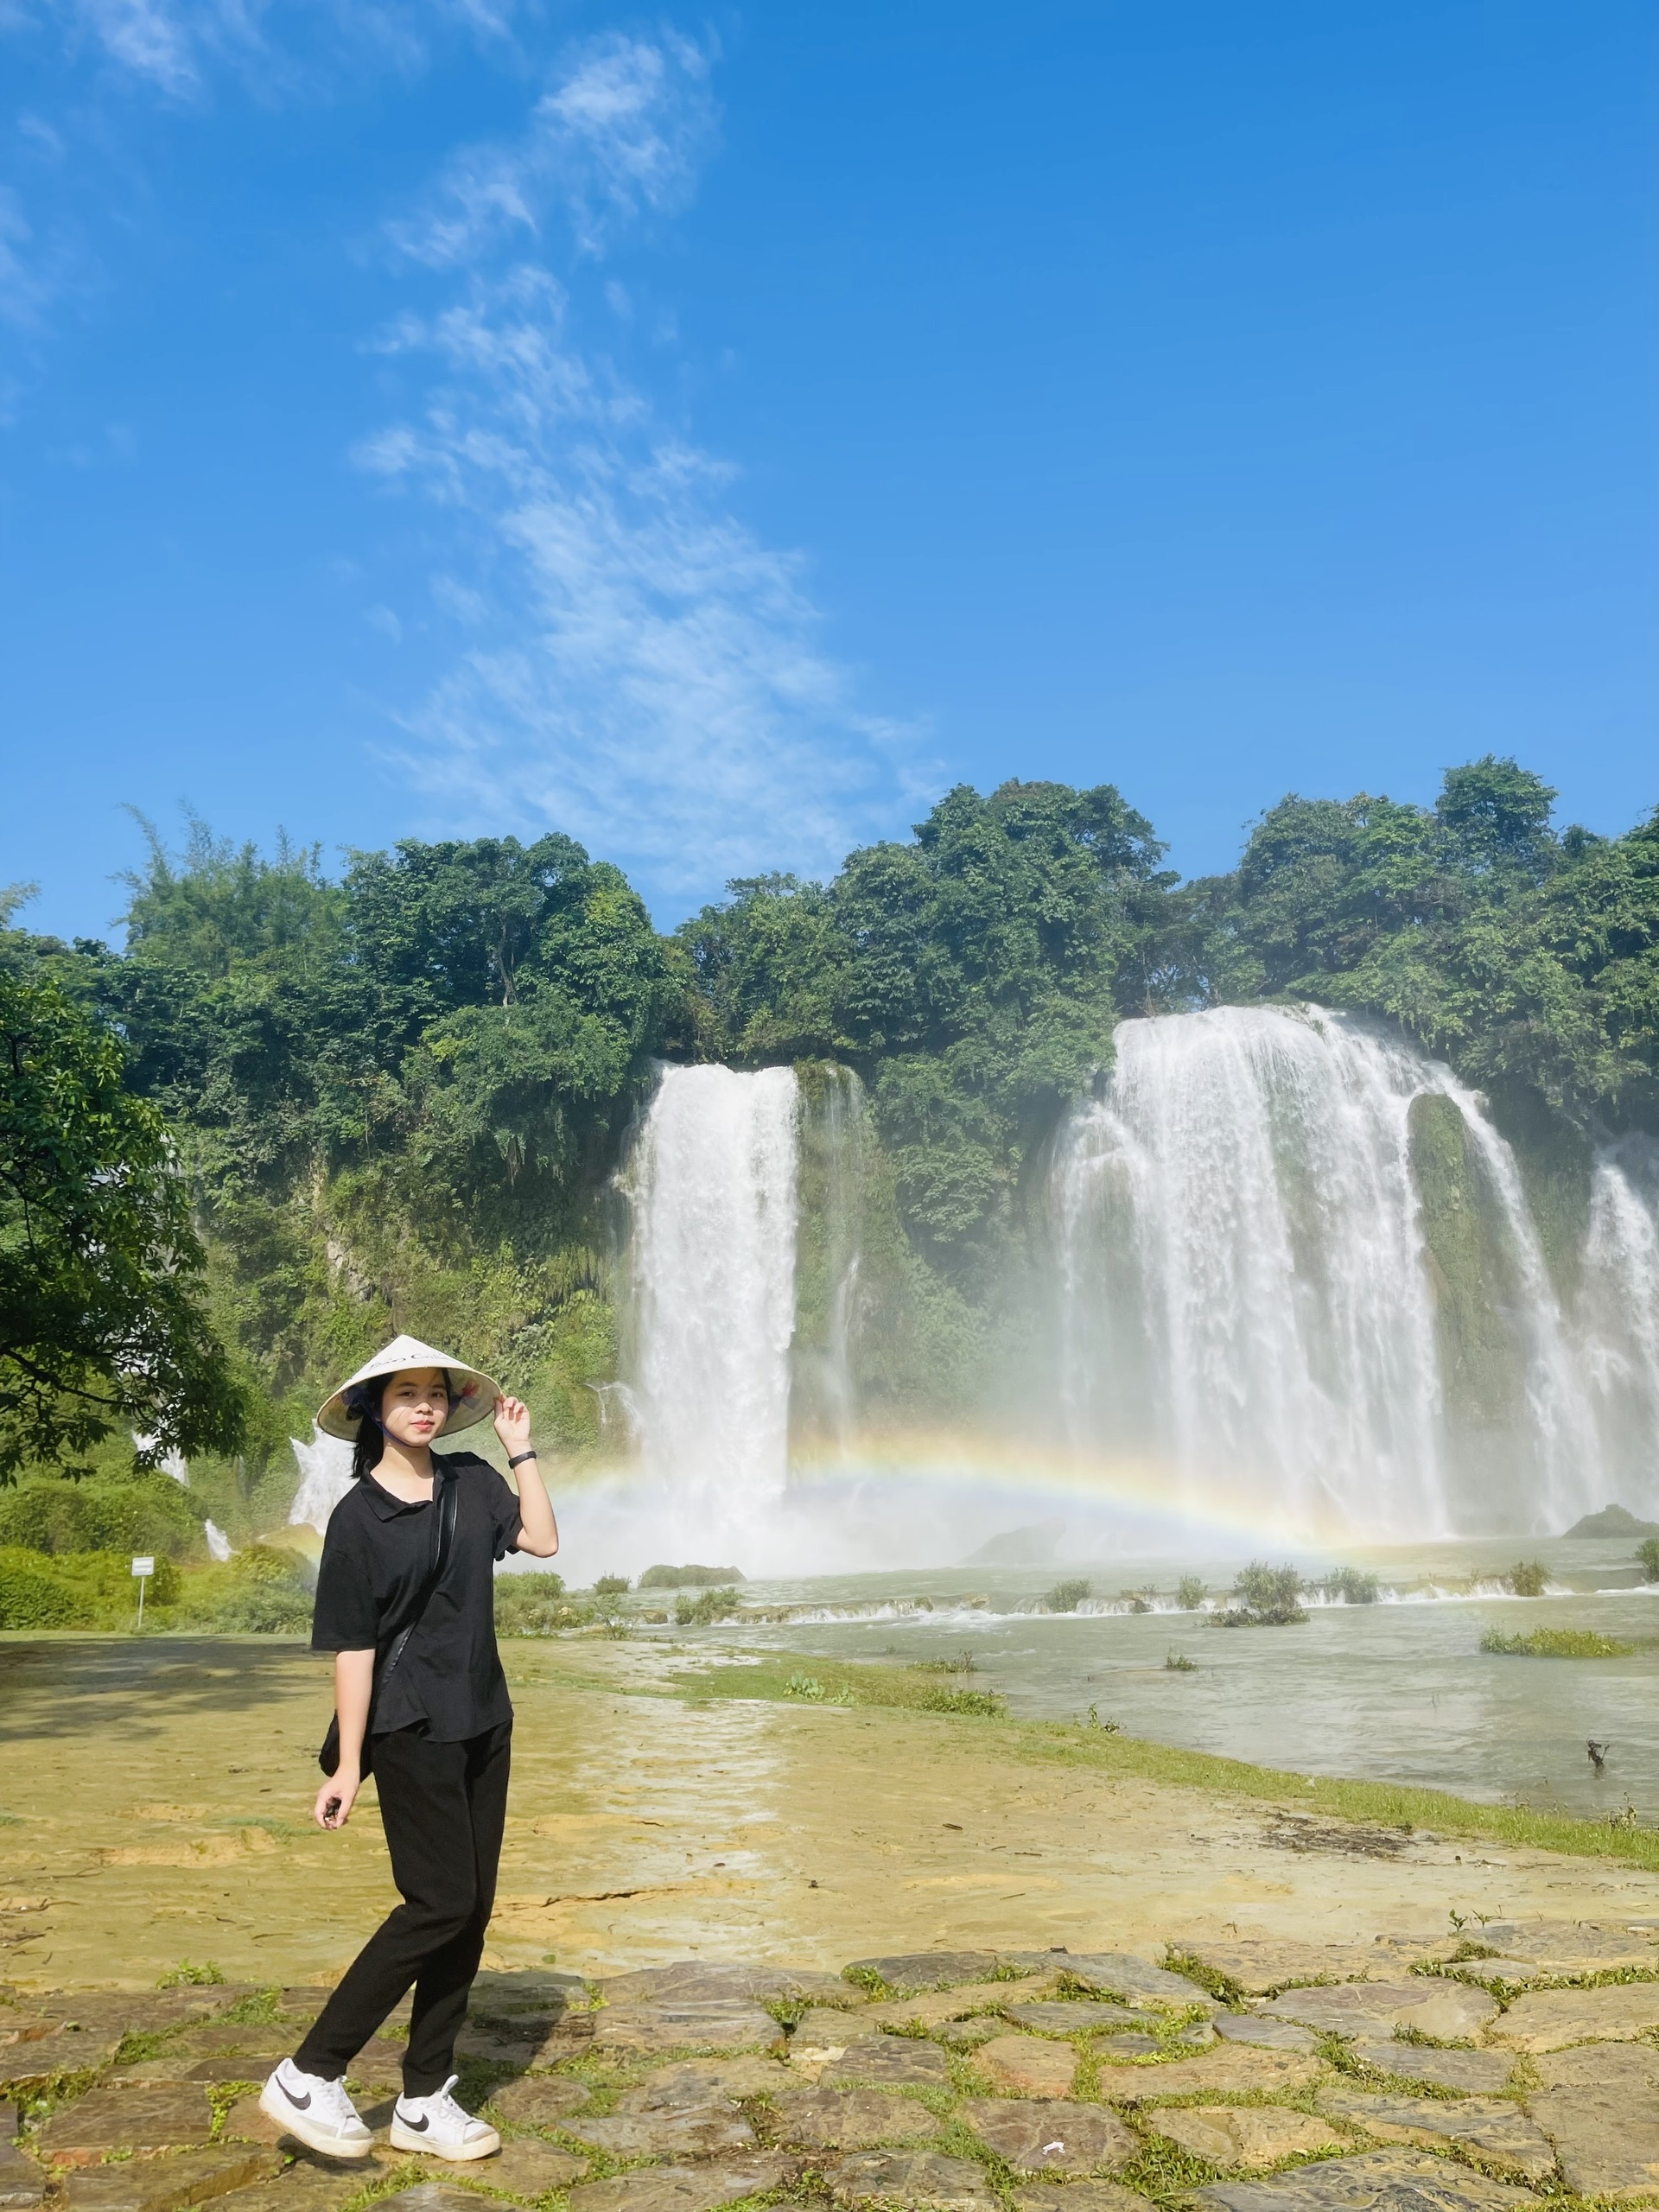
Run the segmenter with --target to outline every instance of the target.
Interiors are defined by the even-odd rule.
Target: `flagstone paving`
[[[968,2100],[961,2108],[961,2117],[977,2137],[1014,2168],[1027,2172],[1087,2173],[1128,2164],[1139,2150],[1138,2139],[1117,2115],[1106,2107],[1063,2101],[1001,2099]]]
[[[1485,1992],[1441,1978],[1414,1977],[1402,1980],[1349,1982],[1334,1986],[1298,1988],[1270,1999],[1264,2009],[1269,2016],[1293,2020],[1322,2033],[1389,2037],[1402,2031],[1446,2042],[1473,2037],[1499,2013],[1498,2000]]]
[[[1307,2164],[1266,2182],[1222,2182],[1198,2190],[1195,2202],[1217,2212],[1512,2212],[1512,2208],[1536,2207],[1541,2200],[1520,2187],[1497,2182],[1468,2169],[1420,2152],[1395,2149]]]
[[[1325,2152],[1344,2147],[1342,2139],[1326,2122],[1296,2111],[1270,2107],[1181,2107],[1160,2110],[1151,2122],[1156,2130],[1196,2156],[1222,2168],[1260,2169],[1276,2164],[1296,2154]]]
[[[0,1995],[0,2069],[22,2086],[17,2106],[0,2106],[0,2212],[342,2212],[368,2188],[401,2212],[480,2212],[479,2189],[549,2212],[707,2212],[758,2195],[806,2212],[1150,2212],[1153,2201],[1213,2212],[1510,2212],[1564,2193],[1613,2202],[1659,2196],[1659,1942],[1652,1928],[1532,1921],[1502,1929],[1503,1956],[1548,1986],[1472,1985],[1460,1942],[1211,1948],[1184,1942],[1160,1955],[979,1950],[870,1954],[843,1973],[696,1959],[606,1977],[495,1969],[480,1979],[467,2032],[462,2092],[503,2129],[501,2153],[465,2169],[393,2153],[383,2139],[404,2047],[394,2021],[353,2064],[365,2118],[381,2134],[368,2160],[339,2165],[300,2151],[257,2112],[257,2082],[315,2014],[321,1991],[237,1988]],[[1285,1982],[1284,1974],[1318,1964],[1325,1980]],[[1193,1974],[1235,1993],[1224,2006]],[[81,2063],[42,2068],[67,2046]]]
[[[1559,1988],[1525,1993],[1517,1998],[1494,2026],[1490,2039],[1514,2050],[1540,2054],[1582,2042],[1629,2040],[1659,2030],[1659,1980],[1582,1989]]]
[[[1468,2094],[1493,2094],[1505,2089],[1516,2063],[1510,2054],[1500,2051],[1436,2048],[1415,2044],[1407,2040],[1357,2037],[1346,2046],[1349,2056],[1363,2067],[1405,2081],[1452,2089]]]
[[[1320,2095],[1321,2108],[1334,2118],[1351,2121],[1382,2140],[1407,2142],[1427,2148],[1459,2147],[1478,2154],[1486,2163],[1508,2169],[1526,2180],[1546,2180],[1556,2164],[1554,2149],[1541,2128],[1515,2103],[1501,2097],[1408,2098],[1333,2088]]]
[[[867,2088],[836,2089],[821,2088],[785,2091],[774,2101],[772,2121],[779,2141],[813,2150],[865,2150],[881,2144],[937,2136],[941,2127],[939,2120],[916,2101]]]

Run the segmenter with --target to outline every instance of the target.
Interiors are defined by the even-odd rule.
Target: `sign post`
[[[155,1572],[155,1555],[139,1555],[132,1557],[130,1572],[133,1577],[139,1579],[138,1625],[142,1630],[146,1583]]]

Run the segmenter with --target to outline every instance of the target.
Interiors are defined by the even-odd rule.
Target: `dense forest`
[[[1449,772],[1435,806],[1287,798],[1260,818],[1232,874],[1180,882],[1152,827],[1116,790],[1020,782],[947,792],[910,838],[855,851],[830,883],[755,878],[664,937],[621,873],[563,836],[419,844],[352,854],[336,875],[315,850],[233,849],[194,823],[181,854],[149,832],[147,864],[130,879],[123,946],[31,934],[16,897],[0,944],[0,1011],[12,1073],[5,1141],[67,1116],[59,1064],[79,1054],[82,1084],[146,1160],[142,1235],[123,1214],[135,1266],[164,1249],[198,1428],[184,1443],[222,1470],[217,1490],[257,1518],[294,1479],[286,1438],[305,1434],[320,1389],[397,1325],[462,1344],[531,1396],[544,1430],[573,1452],[594,1443],[598,1382],[615,1371],[611,1178],[659,1059],[849,1066],[866,1086],[895,1268],[931,1322],[893,1356],[883,1389],[922,1417],[957,1393],[1020,1255],[1034,1171],[1060,1116],[1109,1066],[1120,1020],[1233,1001],[1317,999],[1391,1021],[1480,1088],[1537,1174],[1564,1183],[1597,1133],[1659,1126],[1659,813],[1616,840],[1553,825],[1553,791],[1515,762],[1489,757]],[[43,1359],[12,1168],[0,1179],[1,1478],[42,1453],[72,1471],[131,1453],[115,1404],[53,1422],[49,1402],[75,1400],[75,1375]]]

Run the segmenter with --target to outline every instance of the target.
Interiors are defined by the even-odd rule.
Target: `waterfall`
[[[1659,1144],[1637,1135],[1599,1153],[1593,1168],[1580,1312],[1586,1363],[1605,1457],[1609,1495],[1642,1511],[1659,1505]]]
[[[858,1327],[868,1133],[865,1090],[855,1071],[836,1065],[814,1063],[804,1073],[798,1124],[798,1233],[796,1268],[796,1328],[791,1362],[791,1442],[798,1452],[823,1461],[845,1457],[851,1446],[858,1415],[855,1354]]]
[[[1509,1148],[1450,1071],[1357,1020],[1316,1008],[1229,1008],[1122,1024],[1104,1095],[1073,1116],[1060,1138],[1051,1187],[1058,1248],[1061,1406],[1078,1448],[1141,1450],[1161,1460],[1186,1504],[1229,1505],[1309,1530],[1337,1525],[1377,1537],[1452,1535],[1478,1519],[1548,1529],[1597,1503],[1596,1423]],[[1431,1248],[1413,1152],[1424,1099],[1447,1101],[1465,1173],[1446,1199],[1456,1251],[1502,1277],[1516,1313],[1497,1318],[1503,1344],[1480,1347],[1491,1370],[1511,1360],[1516,1379],[1500,1439],[1480,1459],[1459,1409],[1478,1384],[1445,1350],[1459,1289]],[[1490,1470],[1503,1460],[1502,1497]]]
[[[738,1522],[783,1493],[788,1465],[791,1344],[795,1325],[798,1085],[792,1070],[779,1068],[748,1074],[713,1065],[665,1068],[620,1183],[632,1215],[629,1251],[633,1410],[645,1469],[686,1503],[699,1504],[725,1522]]]
[[[353,1445],[324,1433],[314,1422],[310,1442],[290,1437],[289,1441],[302,1478],[289,1513],[289,1526],[311,1526],[319,1535],[325,1534],[331,1512],[352,1485]]]

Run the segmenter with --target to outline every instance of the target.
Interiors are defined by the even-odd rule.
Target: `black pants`
[[[405,2094],[416,2097],[441,2089],[454,2070],[453,2053],[493,1908],[507,1798],[512,1729],[511,1721],[463,1742],[432,1743],[416,1729],[400,1730],[373,1739],[373,1770],[395,1881],[404,1898],[359,1953],[294,2056],[301,2069],[337,2080],[413,1984],[415,1994],[404,2077]]]

